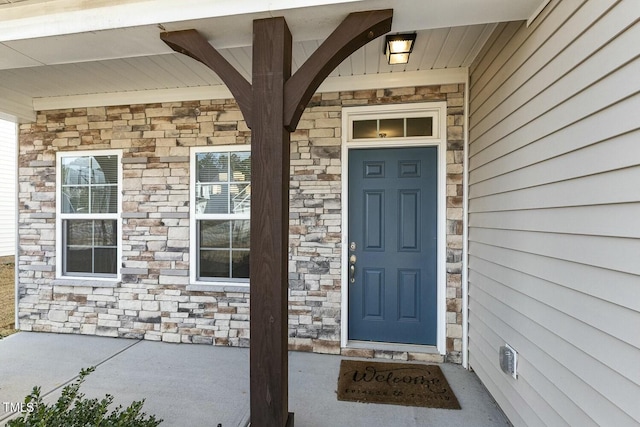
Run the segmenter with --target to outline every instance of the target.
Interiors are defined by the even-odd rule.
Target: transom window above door
[[[352,125],[352,129],[353,139],[386,138],[398,138],[424,136],[429,137],[433,135],[433,117],[409,117],[405,118],[353,120]]]
[[[403,104],[356,107],[348,108],[348,114],[345,114],[347,135],[347,141],[356,141],[396,140],[418,139],[423,140],[436,140],[442,137],[441,132],[442,125],[441,120],[442,103],[422,103],[418,104]]]

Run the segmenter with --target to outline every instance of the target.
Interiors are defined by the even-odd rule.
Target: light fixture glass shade
[[[413,40],[390,40],[389,43],[389,50],[392,54],[403,53],[407,53],[411,51]]]
[[[409,55],[408,53],[404,53],[392,54],[388,53],[387,56],[387,60],[389,65],[406,64],[408,63],[409,59]]]
[[[412,52],[413,47],[416,37],[415,32],[410,34],[405,34],[387,35],[385,39],[385,50],[384,52],[390,65],[400,64],[404,64],[408,63],[410,53]]]

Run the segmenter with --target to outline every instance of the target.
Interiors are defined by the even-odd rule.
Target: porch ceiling
[[[417,40],[409,65],[389,67],[383,55],[383,38],[376,40],[356,52],[339,66],[330,77],[335,82],[342,78],[387,75],[402,73],[414,74],[430,70],[451,69],[469,66],[498,22],[531,18],[544,0],[372,0],[275,0],[268,2],[249,0],[200,2],[196,0],[98,0],[90,2],[79,0],[0,0],[0,116],[29,120],[35,109],[80,106],[89,102],[118,103],[121,94],[144,94],[143,101],[153,100],[153,93],[197,93],[199,87],[205,92],[218,88],[225,92],[222,81],[210,69],[191,59],[173,52],[159,38],[159,32],[196,28],[248,79],[251,74],[251,56],[252,20],[284,15],[293,35],[293,65],[294,71],[304,62],[348,13],[363,10],[394,8],[393,32],[417,31]]]

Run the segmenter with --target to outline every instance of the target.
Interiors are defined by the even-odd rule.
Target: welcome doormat
[[[342,360],[338,382],[338,400],[401,405],[451,409],[461,409],[458,401],[451,389],[440,368],[436,365],[372,362],[374,361]]]

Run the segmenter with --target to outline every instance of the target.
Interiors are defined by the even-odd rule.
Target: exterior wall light
[[[408,64],[409,56],[413,49],[416,38],[416,33],[411,33],[409,34],[405,34],[387,35],[385,39],[385,48],[384,52],[387,58],[388,64],[392,65],[401,64]]]

